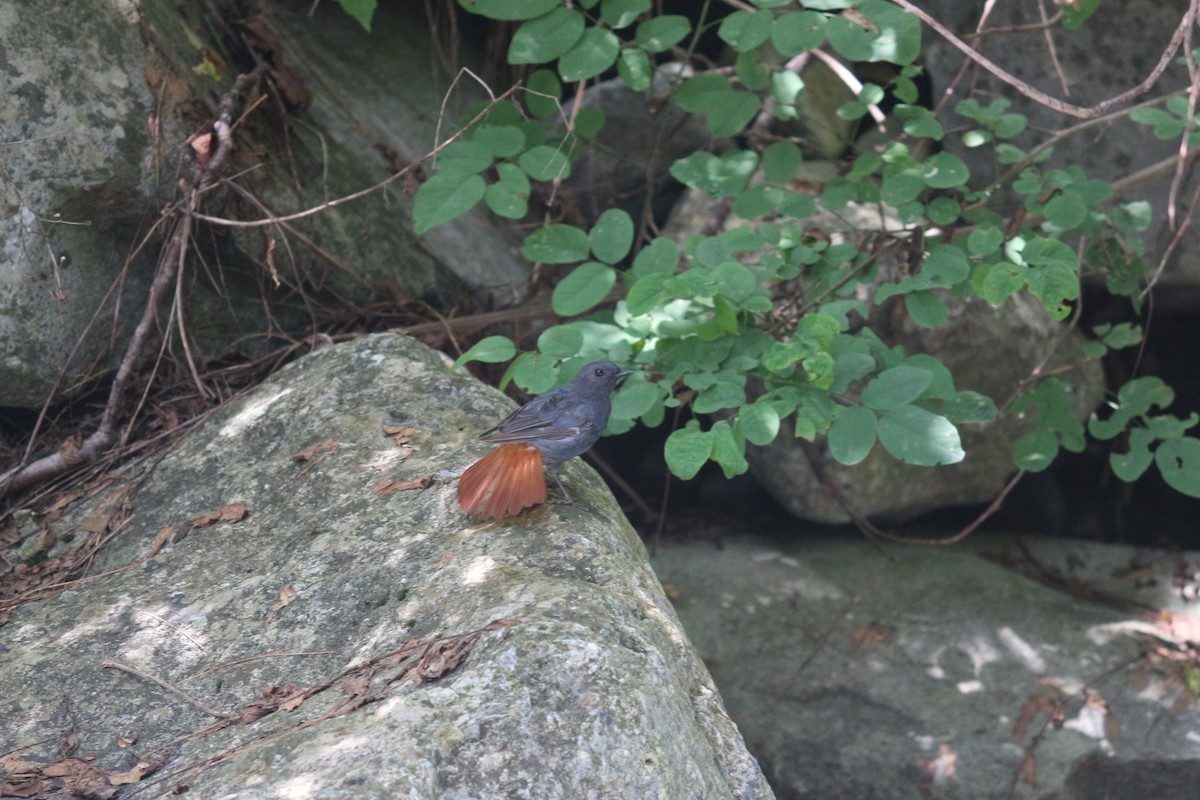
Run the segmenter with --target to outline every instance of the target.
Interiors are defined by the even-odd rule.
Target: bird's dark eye
[[[594,371],[594,377],[603,377],[605,373],[604,368],[596,368]]]

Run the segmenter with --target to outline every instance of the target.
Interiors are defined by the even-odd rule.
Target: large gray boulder
[[[714,677],[726,704],[781,800],[911,800],[1191,800],[1200,784],[1200,713],[1194,683],[1200,612],[1195,603],[1197,553],[1173,553],[1038,537],[976,536],[955,547],[880,546],[860,539],[814,536],[801,539],[783,532],[776,536],[723,536],[720,549],[708,541],[663,542],[652,559],[689,634]]]
[[[186,785],[190,797],[262,798],[768,798],[773,797],[650,570],[642,544],[594,473],[577,459],[561,470],[575,497],[593,508],[547,505],[502,522],[481,524],[458,511],[453,473],[486,451],[473,437],[513,405],[496,391],[447,370],[440,355],[402,336],[377,335],[316,352],[288,366],[246,396],[223,406],[155,465],[131,468],[120,483],[54,525],[60,541],[110,535],[83,583],[18,609],[0,630],[0,785],[43,781],[43,789],[132,798],[164,797]]]
[[[243,193],[219,187],[205,194],[200,212],[244,221],[301,211],[373,186],[430,151],[450,134],[468,106],[487,95],[474,81],[462,81],[451,91],[454,73],[438,64],[421,8],[381,11],[370,35],[335,4],[269,4],[258,14],[228,0],[185,5],[159,0],[131,3],[82,0],[39,14],[9,3],[0,8],[0,69],[6,102],[0,105],[0,159],[0,406],[39,408],[54,389],[61,401],[115,365],[142,310],[163,239],[146,234],[175,198],[178,176],[191,174],[193,153],[185,141],[212,126],[218,98],[229,90],[238,72],[263,62],[265,89],[245,99],[264,99],[238,123],[226,176],[236,173]],[[358,310],[376,302],[423,301],[446,311],[473,293],[480,302],[521,299],[530,266],[518,255],[515,225],[475,212],[417,238],[411,230],[412,185],[397,181],[385,191],[284,224],[235,229],[199,224],[193,232],[180,284],[185,302],[169,323],[183,317],[193,358],[223,354],[233,347],[257,355],[270,335],[311,332],[314,308]]]

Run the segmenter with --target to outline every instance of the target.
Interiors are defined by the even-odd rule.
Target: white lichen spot
[[[1009,650],[1015,656],[1032,672],[1041,673],[1046,670],[1046,665],[1044,660],[1033,647],[1022,639],[1011,628],[1005,627],[998,630],[997,634],[1001,641]]]
[[[218,437],[229,438],[240,435],[254,425],[279,400],[292,392],[293,388],[283,388],[274,393],[260,397],[246,404],[245,408],[222,427],[218,433]]]
[[[496,563],[491,557],[483,556],[475,559],[471,563],[464,571],[463,582],[467,585],[474,585],[482,583],[490,572],[495,567]]]
[[[960,682],[956,685],[958,690],[961,694],[970,694],[980,692],[985,688],[983,683],[978,680],[969,680]]]

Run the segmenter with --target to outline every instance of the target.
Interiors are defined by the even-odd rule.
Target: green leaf
[[[928,219],[936,225],[943,226],[949,225],[955,222],[961,214],[961,204],[948,197],[937,197],[930,201],[927,210]]]
[[[420,186],[414,199],[413,212],[414,230],[418,235],[468,212],[484,196],[486,185],[481,175],[450,170],[442,170]]]
[[[910,366],[901,365],[883,371],[869,383],[862,396],[862,401],[865,406],[877,411],[886,411],[907,405],[920,396],[933,380],[933,374],[928,370]]]
[[[1045,428],[1038,429],[1018,439],[1014,446],[1014,462],[1017,467],[1034,473],[1043,471],[1053,462],[1057,455],[1059,448],[1059,442],[1053,431]]]
[[[639,375],[634,375],[624,381],[622,385],[613,396],[612,413],[613,417],[628,419],[636,419],[650,412],[655,405],[660,402],[661,392],[657,384],[648,381]]]
[[[700,151],[677,161],[670,168],[671,175],[689,187],[701,190],[715,197],[721,197],[735,194],[743,188],[757,165],[757,158],[752,151],[734,151],[725,154],[719,158],[708,152]]]
[[[905,297],[906,310],[915,323],[923,327],[933,328],[944,324],[948,318],[948,309],[944,302],[936,295],[930,291],[914,291]]]
[[[922,106],[903,104],[895,106],[893,113],[903,124],[903,129],[906,134],[915,138],[928,138],[939,141],[944,137],[943,127],[931,110]]]
[[[631,316],[640,316],[648,313],[665,300],[667,295],[664,285],[670,275],[663,273],[648,273],[637,279],[630,288],[625,298],[626,309]]]
[[[1170,487],[1190,497],[1200,498],[1200,440],[1190,437],[1186,437],[1176,440],[1166,441],[1160,444],[1155,453],[1155,461],[1164,480]]]
[[[770,36],[773,45],[782,55],[790,57],[809,51],[819,46],[824,39],[826,20],[825,15],[810,10],[786,13],[777,18],[771,28]]]
[[[921,466],[933,466],[957,463],[965,457],[957,429],[948,419],[916,406],[901,406],[885,413],[879,420],[878,433],[880,442],[888,452],[906,463]]]
[[[941,409],[944,416],[956,425],[962,424],[988,422],[996,418],[999,413],[992,398],[974,391],[964,390],[957,392],[943,403]]]
[[[755,48],[767,41],[771,34],[774,16],[770,11],[762,10],[752,12],[737,10],[725,17],[718,28],[718,36],[738,52],[744,52]]]
[[[918,197],[925,188],[925,182],[920,172],[914,169],[908,169],[885,178],[881,188],[880,197],[885,203],[894,206],[899,206]]]
[[[1044,207],[1043,212],[1049,222],[1056,228],[1063,231],[1070,230],[1080,225],[1087,219],[1088,211],[1086,204],[1078,197],[1068,192],[1064,192],[1050,199]]]
[[[730,90],[720,97],[717,108],[708,114],[707,125],[709,132],[718,137],[729,137],[741,132],[755,117],[761,108],[761,99],[755,93],[739,90]]]
[[[590,261],[577,267],[557,284],[552,295],[552,307],[555,313],[563,317],[577,316],[588,311],[604,300],[616,281],[616,272],[610,266]]]
[[[525,149],[525,136],[521,129],[513,125],[503,125],[483,124],[473,130],[471,136],[471,142],[487,149],[493,157],[502,158],[508,158],[516,155]]]
[[[376,0],[338,0],[340,6],[343,10],[360,24],[366,32],[370,33],[373,14],[377,4]]]
[[[682,83],[673,95],[674,103],[688,113],[706,113],[718,109],[722,100],[733,89],[729,78],[723,75],[710,73],[701,73],[691,77]]]
[[[557,74],[547,68],[533,72],[526,81],[525,104],[533,116],[540,118],[549,117],[559,112],[562,88]]]
[[[630,273],[636,278],[640,278],[651,273],[657,273],[669,276],[677,271],[679,264],[679,254],[678,247],[673,240],[663,237],[657,237],[639,252],[635,258]]]
[[[721,420],[713,424],[710,432],[713,439],[711,458],[721,466],[726,478],[731,478],[747,471],[748,465],[744,455],[745,448],[744,441],[736,434],[727,421]]]
[[[967,245],[968,251],[973,255],[989,255],[998,251],[1004,239],[1004,233],[997,227],[979,227],[968,236]]]
[[[602,213],[589,233],[590,249],[597,259],[607,264],[614,264],[627,256],[633,241],[634,227],[628,213],[620,209],[609,209]]]
[[[1119,479],[1126,482],[1131,482],[1137,480],[1147,470],[1154,460],[1154,455],[1150,448],[1150,444],[1154,441],[1154,437],[1143,428],[1135,428],[1130,433],[1129,442],[1130,450],[1125,453],[1110,452],[1109,462],[1114,474]]]
[[[849,61],[885,61],[902,65],[912,63],[920,53],[920,21],[914,16],[884,0],[860,0],[854,4],[855,13],[832,16],[827,23],[825,33],[832,47]],[[820,10],[818,6],[806,1],[807,8]]]
[[[503,336],[489,336],[479,341],[465,352],[454,362],[452,369],[457,369],[464,364],[471,361],[477,361],[487,363],[494,363],[506,361],[513,358],[516,354],[516,348],[511,340]]]
[[[696,413],[707,414],[726,408],[736,407],[744,404],[746,400],[744,387],[736,382],[725,380],[718,380],[698,394],[692,405],[693,409]]]
[[[681,479],[688,480],[694,477],[711,455],[713,447],[712,433],[700,431],[697,423],[691,420],[686,427],[678,429],[669,436],[664,447],[665,460],[671,472]]]
[[[584,336],[582,331],[574,327],[563,325],[558,325],[546,329],[539,335],[537,343],[538,349],[542,354],[563,359],[578,356],[583,345]]]
[[[585,26],[585,19],[578,11],[560,6],[541,16],[524,22],[513,34],[507,56],[509,64],[539,64],[551,61],[563,55],[579,41]]]
[[[763,153],[762,160],[762,167],[765,179],[771,182],[785,185],[794,178],[802,162],[802,154],[800,148],[795,144],[789,141],[779,141],[768,146]]]
[[[932,156],[921,165],[925,184],[932,188],[942,189],[958,187],[964,185],[969,177],[969,171],[963,161],[956,156],[946,152],[941,152]]]
[[[570,263],[586,259],[589,251],[588,236],[580,229],[570,225],[558,223],[545,226],[530,233],[521,248],[521,253],[529,260],[545,264]]]
[[[601,0],[601,19],[615,30],[626,27],[634,22],[638,16],[650,10],[651,6],[651,0]]]
[[[534,352],[523,353],[510,367],[509,373],[514,381],[521,387],[534,394],[544,393],[556,385],[558,378],[558,372],[555,366],[557,359],[553,357]]]
[[[1078,2],[1064,3],[1060,6],[1063,17],[1063,27],[1067,30],[1073,30],[1082,25],[1095,11],[1099,7],[1100,0],[1078,0]]]
[[[596,28],[588,28],[573,47],[559,59],[558,70],[563,81],[572,82],[591,79],[613,66],[620,49],[619,39],[612,32]]]
[[[750,219],[766,215],[775,211],[786,196],[784,190],[778,187],[761,184],[757,184],[747,188],[738,194],[733,204],[732,209],[735,214],[744,219]]]
[[[528,200],[531,190],[528,179],[523,171],[516,165],[507,163],[496,164],[499,180],[495,183],[488,185],[485,192],[485,202],[493,213],[508,219],[521,219],[528,212]]]
[[[481,15],[495,20],[514,21],[526,20],[541,16],[556,7],[561,5],[562,0],[458,0],[459,5],[468,12]]]
[[[531,179],[542,181],[550,181],[558,178],[565,179],[569,176],[571,171],[570,164],[559,148],[546,145],[539,145],[528,150],[518,158],[518,164]]]
[[[870,409],[855,406],[842,408],[835,418],[828,434],[828,442],[830,454],[838,463],[848,466],[856,465],[865,459],[873,447],[877,437],[877,417]]]
[[[650,86],[653,67],[645,50],[637,47],[623,48],[617,62],[618,75],[631,90],[639,92],[647,90]]]
[[[762,446],[771,443],[777,436],[780,426],[780,416],[775,407],[768,402],[759,401],[753,404],[742,406],[738,414],[737,427],[747,440],[753,444]]]
[[[650,53],[658,53],[666,51],[690,34],[692,30],[691,22],[685,17],[676,15],[664,15],[649,19],[638,26],[635,37],[639,45]]]

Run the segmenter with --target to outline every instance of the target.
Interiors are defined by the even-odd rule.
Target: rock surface
[[[852,798],[859,800],[999,800],[1003,798],[1139,800],[1194,797],[1200,772],[1200,707],[1186,685],[1196,668],[1196,642],[1200,640],[1200,606],[1184,602],[1173,582],[1181,564],[1200,571],[1200,553],[1177,554],[1033,537],[975,536],[955,547],[886,546],[839,538],[797,539],[793,532],[777,537],[725,537],[719,550],[709,542],[664,542],[652,559],[690,636],[711,671],[730,711],[781,800]],[[1025,575],[1037,563],[1043,582]]]
[[[486,450],[472,438],[513,405],[496,391],[447,370],[440,355],[406,338],[384,334],[321,350],[286,367],[248,395],[221,408],[156,464],[132,473],[71,514],[77,524],[107,519],[112,536],[90,572],[98,577],[17,610],[0,631],[0,749],[3,767],[72,791],[83,786],[127,798],[165,797],[186,784],[189,796],[208,798],[768,798],[773,797],[649,568],[643,546],[593,472],[576,460],[563,466],[563,481],[594,510],[550,505],[500,523],[476,524],[458,511],[452,474]],[[63,522],[58,535],[85,532]]]

